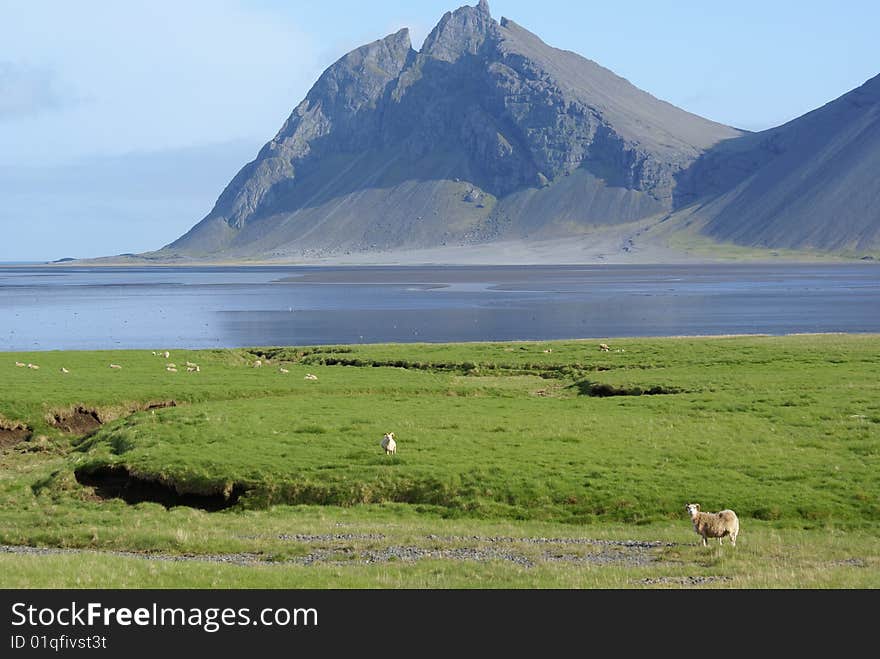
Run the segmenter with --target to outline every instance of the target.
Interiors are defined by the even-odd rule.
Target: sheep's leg
[[[707,537],[705,535],[703,536],[702,537],[702,545],[705,547],[709,546],[708,545]]]

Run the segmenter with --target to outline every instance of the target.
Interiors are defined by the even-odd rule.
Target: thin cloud
[[[32,116],[59,109],[74,102],[72,96],[65,94],[56,74],[52,70],[8,61],[0,61],[0,119],[12,119]]]

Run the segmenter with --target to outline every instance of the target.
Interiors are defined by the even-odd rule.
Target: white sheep
[[[32,363],[28,363],[26,367],[33,370],[37,370],[41,367],[40,366]]]
[[[603,352],[610,352],[611,350],[610,346],[606,344],[603,343],[599,345],[599,350]]]
[[[317,381],[318,377],[317,376],[310,373],[303,378],[306,380],[313,381]]]
[[[193,368],[197,366],[197,364],[189,361],[186,361],[185,363],[187,367],[193,367]]]
[[[109,366],[109,368],[118,370],[123,368],[122,367],[121,365],[111,363]]]
[[[170,352],[168,351],[164,351],[164,353],[160,353],[166,360],[169,359],[170,359]]]
[[[174,363],[167,363],[166,366],[168,368],[177,368],[176,364]]]
[[[281,367],[280,369],[279,367],[279,372],[283,374],[288,374],[289,372],[289,370],[285,368]]]
[[[394,433],[390,432],[385,434],[382,439],[381,446],[384,450],[386,455],[396,454],[396,450],[397,446],[396,442],[394,438]]]
[[[26,364],[21,362],[16,361],[15,364],[16,367],[18,367],[22,368],[26,366]]]
[[[260,360],[256,360],[253,365],[254,368],[261,368],[263,364],[264,363]]]
[[[176,368],[171,366],[167,366],[166,369],[166,371],[174,373],[176,373],[178,372]]]
[[[719,544],[722,544],[722,537],[730,535],[732,546],[736,546],[736,539],[739,532],[739,522],[734,510],[723,510],[717,513],[700,512],[700,504],[696,503],[687,504],[686,509],[692,521],[695,532],[702,537],[703,546],[708,546],[707,537],[719,538]]]
[[[64,374],[68,374],[69,372],[70,371],[66,368],[64,367],[61,367],[60,371]]]

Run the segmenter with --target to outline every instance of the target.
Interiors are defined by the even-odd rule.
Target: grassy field
[[[0,360],[0,570],[0,587],[168,586],[205,587],[879,587],[880,495],[880,337],[861,335],[809,336],[614,340],[610,352],[598,351],[598,341],[443,345],[394,345],[173,352],[168,360],[149,351],[9,353]],[[738,547],[699,547],[683,508],[691,500],[710,510],[733,507],[743,527]],[[398,437],[398,455],[385,457],[378,443],[388,430]]]

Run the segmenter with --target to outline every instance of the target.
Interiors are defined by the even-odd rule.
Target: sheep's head
[[[700,511],[700,504],[696,503],[686,504],[686,510],[688,514],[691,518],[695,517]]]

